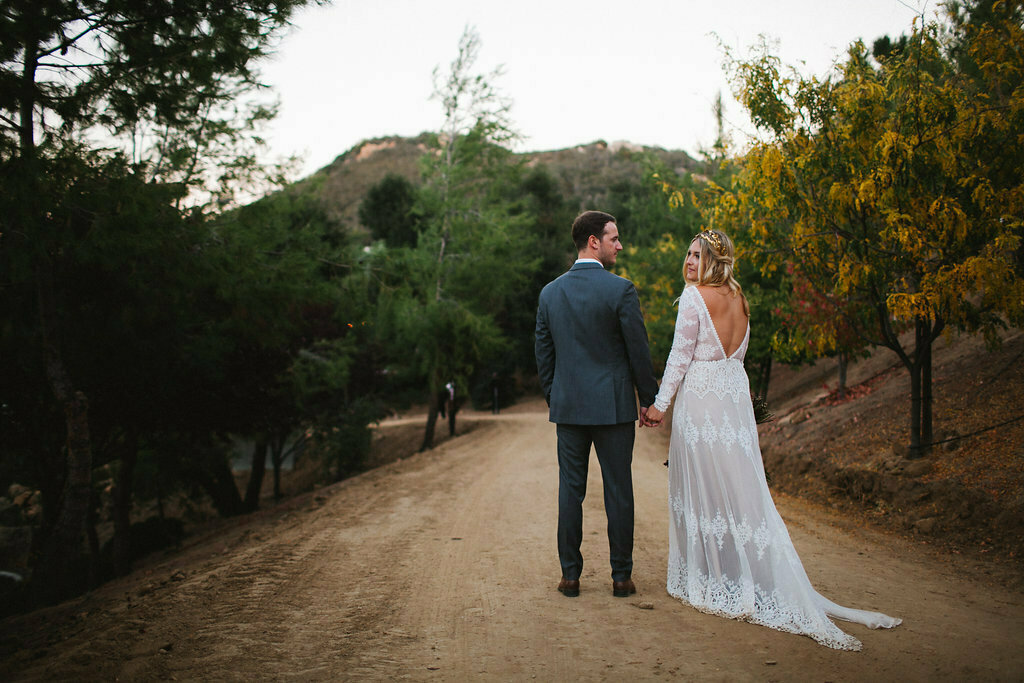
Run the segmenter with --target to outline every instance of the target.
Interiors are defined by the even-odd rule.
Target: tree
[[[838,383],[837,392],[840,399],[845,396],[847,370],[851,359],[863,353],[867,343],[857,330],[871,327],[871,311],[854,300],[838,301],[830,297],[832,293],[815,288],[811,283],[816,280],[804,272],[799,263],[788,263],[783,278],[788,284],[788,293],[773,311],[781,323],[772,340],[773,346],[783,361],[793,364],[824,357],[836,357],[838,364]],[[849,321],[857,316],[861,318],[855,326]],[[835,311],[843,311],[840,316]]]
[[[390,247],[415,246],[422,218],[414,212],[417,201],[417,190],[411,181],[401,175],[389,172],[376,184],[367,193],[360,204],[358,213],[360,222],[370,231],[374,238],[384,240]]]
[[[419,238],[416,269],[418,274],[409,293],[418,302],[419,312],[401,308],[401,327],[425,363],[420,366],[428,387],[429,411],[422,448],[431,447],[438,409],[438,394],[447,381],[455,381],[457,388],[466,387],[473,372],[503,348],[502,335],[494,319],[521,304],[516,300],[538,261],[529,248],[533,236],[527,231],[528,219],[504,195],[504,186],[516,171],[508,145],[517,138],[509,119],[510,103],[491,84],[501,70],[488,75],[472,73],[481,45],[475,31],[467,27],[460,40],[458,54],[446,76],[435,70],[435,97],[441,101],[445,120],[432,152],[424,157],[424,187],[420,194],[420,214],[430,217]]]
[[[937,21],[914,28],[904,47],[873,63],[863,43],[854,43],[836,75],[820,80],[783,72],[778,59],[763,51],[751,60],[734,64],[738,95],[767,139],[754,144],[744,160],[736,198],[746,213],[765,273],[792,262],[829,304],[828,315],[839,318],[864,341],[892,348],[909,372],[911,381],[910,454],[922,455],[932,441],[931,346],[947,327],[984,334],[993,343],[1006,323],[1019,324],[1024,317],[1024,289],[1020,261],[1024,187],[1024,141],[1018,133],[1024,123],[1024,68],[1022,13],[1020,2],[978,2],[948,5],[946,31]],[[899,336],[904,326],[913,330],[913,339],[905,345]],[[821,335],[834,335],[836,327],[823,326]]]
[[[263,1],[227,5],[213,0],[172,0],[161,4],[89,0],[11,0],[0,14],[0,177],[5,188],[0,214],[0,246],[9,277],[5,288],[27,298],[16,309],[32,318],[19,318],[13,326],[28,325],[39,353],[27,355],[40,363],[57,406],[64,417],[66,440],[60,460],[53,461],[44,499],[47,522],[34,582],[46,599],[59,598],[79,573],[74,563],[89,505],[95,441],[90,416],[90,400],[71,368],[69,356],[84,329],[70,327],[65,320],[68,273],[73,273],[80,246],[86,245],[137,198],[163,196],[164,206],[173,209],[184,207],[191,189],[202,188],[203,160],[225,143],[237,150],[248,124],[268,114],[262,106],[238,117],[228,103],[259,86],[252,63],[266,52],[272,38],[304,0]],[[130,182],[158,180],[151,188],[136,184],[138,194],[104,194],[103,185],[110,170]],[[252,169],[252,163],[239,154],[229,166]],[[139,136],[144,130],[154,138],[152,146]],[[110,150],[121,146],[130,151],[121,156]],[[130,165],[122,159],[137,151]]]

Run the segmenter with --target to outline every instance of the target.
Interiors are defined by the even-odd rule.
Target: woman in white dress
[[[646,415],[648,423],[658,424],[678,392],[672,427],[669,457],[670,538],[667,587],[670,594],[704,612],[747,621],[783,631],[807,635],[822,644],[837,649],[860,650],[861,642],[839,629],[829,617],[860,623],[872,628],[892,628],[902,621],[880,613],[844,608],[814,591],[769,492],[743,360],[749,337],[749,306],[733,274],[734,250],[730,239],[721,231],[707,230],[694,237],[683,268],[687,284],[680,298],[675,334],[659,393]]]

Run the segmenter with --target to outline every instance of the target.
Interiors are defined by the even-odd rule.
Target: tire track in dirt
[[[421,546],[414,563],[430,569],[395,620],[422,637],[408,643],[402,657],[405,676],[434,670],[446,677],[475,677],[498,671],[514,677],[527,670],[520,658],[549,660],[553,677],[568,677],[572,668],[558,666],[561,651],[545,640],[537,641],[532,622],[538,615],[534,602],[553,591],[552,576],[557,577],[557,559],[548,552],[554,537],[552,526],[546,523],[556,493],[546,469],[538,462],[552,459],[554,439],[546,436],[523,439],[525,421],[536,420],[536,416],[500,421],[487,426],[486,453],[480,452],[480,444],[454,442],[445,456],[458,463],[451,474],[459,495],[449,500],[427,501],[428,506],[446,507],[444,517],[429,531],[433,542]]]
[[[203,587],[213,593],[201,611],[202,622],[190,625],[187,643],[191,653],[168,668],[169,673],[189,674],[197,669],[244,672],[256,678],[297,678],[303,680],[333,680],[342,669],[350,674],[369,673],[387,656],[380,647],[380,616],[401,600],[407,586],[392,575],[395,559],[405,556],[410,539],[417,536],[424,520],[407,509],[406,499],[393,499],[397,489],[385,484],[368,486],[359,496],[332,495],[322,507],[294,523],[294,533],[273,537],[234,555],[229,565],[203,580]],[[386,479],[377,475],[359,483]],[[247,666],[238,670],[238,661],[247,659]]]
[[[244,533],[237,547],[224,550],[225,555],[180,583],[158,611],[183,615],[154,627],[156,639],[174,643],[172,651],[157,659],[152,658],[152,637],[139,648],[141,669],[127,673],[148,677],[150,666],[156,666],[155,674],[188,677],[198,671],[229,671],[240,677],[271,677],[328,678],[338,660],[364,632],[372,630],[365,606],[377,582],[372,572],[360,571],[360,540],[334,524],[336,513],[332,502],[316,511],[286,515],[271,527]],[[380,496],[347,502],[353,507],[345,512],[355,519],[370,517],[375,504],[382,505]]]

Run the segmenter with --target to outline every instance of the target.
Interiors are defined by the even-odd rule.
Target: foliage
[[[874,63],[862,43],[854,43],[835,76],[821,80],[784,72],[778,60],[765,50],[747,62],[734,62],[738,95],[767,139],[754,144],[743,160],[735,196],[728,199],[747,223],[762,273],[772,274],[788,267],[820,294],[821,312],[803,331],[819,349],[848,344],[851,332],[863,343],[882,344],[894,350],[910,371],[912,380],[911,445],[915,451],[931,441],[930,349],[932,340],[948,325],[994,339],[1006,320],[1017,325],[1024,317],[1024,282],[1019,275],[1024,166],[1024,143],[1019,135],[1024,114],[1024,55],[1008,46],[1023,44],[1020,2],[982,2],[951,8],[949,31],[934,22],[914,29],[905,46]],[[906,325],[916,329],[915,339],[907,349],[898,335]]]
[[[38,466],[17,476],[33,475],[43,492],[44,513],[33,585],[43,599],[57,599],[85,573],[79,571],[82,525],[90,515],[94,467],[117,459],[115,545],[126,549],[134,463],[144,438],[177,431],[189,415],[201,418],[190,430],[211,424],[198,409],[205,397],[226,395],[222,384],[207,395],[208,381],[229,376],[211,362],[226,355],[223,335],[206,335],[203,304],[223,302],[200,295],[218,291],[216,246],[198,211],[183,213],[183,206],[215,206],[229,200],[233,180],[252,180],[255,125],[271,114],[273,109],[238,99],[260,89],[253,66],[302,0],[226,4],[209,0],[172,0],[161,3],[103,2],[96,0],[13,0],[0,13],[0,172],[5,191],[0,201],[0,257],[4,264],[5,319],[0,342],[7,363],[22,366],[17,386],[49,390],[27,402],[6,382],[0,395],[6,420],[23,436],[33,427],[62,415],[63,437],[18,450],[38,456]],[[223,416],[231,403],[210,404],[212,415]],[[226,321],[217,332],[232,328]]]
[[[0,113],[0,156],[5,159],[33,157],[35,148],[56,149],[75,136],[94,148],[122,148],[136,170],[153,182],[176,184],[192,193],[226,202],[239,181],[251,183],[262,171],[255,158],[261,141],[253,132],[274,115],[275,106],[254,101],[250,96],[261,87],[253,64],[267,53],[272,39],[296,9],[311,0],[261,0],[228,6],[214,0],[171,0],[161,3],[110,2],[102,0],[14,0],[0,16]]]
[[[418,372],[425,381],[431,406],[422,447],[431,446],[437,411],[437,395],[444,383],[455,378],[457,387],[466,387],[475,371],[490,371],[504,346],[499,320],[521,305],[518,300],[538,260],[531,255],[532,237],[520,207],[505,195],[506,184],[518,176],[512,154],[505,146],[517,138],[509,119],[510,102],[497,91],[492,82],[500,73],[476,74],[473,70],[480,46],[476,32],[468,27],[460,40],[458,54],[445,77],[435,70],[435,96],[443,105],[444,123],[431,151],[423,159],[424,185],[419,194],[418,214],[426,219],[415,250],[410,255],[411,278],[405,291],[410,298],[396,302],[398,338],[415,342],[404,350],[415,349]]]
[[[359,206],[358,216],[361,223],[369,230],[375,239],[383,239],[390,247],[415,246],[420,229],[421,217],[414,212],[417,199],[417,190],[411,181],[402,176],[389,171],[383,178],[368,191]]]

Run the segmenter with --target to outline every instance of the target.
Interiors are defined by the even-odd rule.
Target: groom
[[[641,415],[645,415],[658,390],[637,293],[631,282],[609,272],[622,248],[614,216],[598,211],[580,213],[572,225],[572,237],[579,255],[571,269],[544,287],[540,295],[537,314],[535,351],[541,385],[550,410],[548,419],[556,424],[559,471],[559,509],[557,538],[562,577],[557,589],[568,597],[578,597],[583,558],[580,550],[582,538],[582,504],[585,497],[590,450],[593,444],[602,472],[614,597],[625,597],[637,591],[631,578],[633,539],[633,496],[631,466],[638,393]]]

